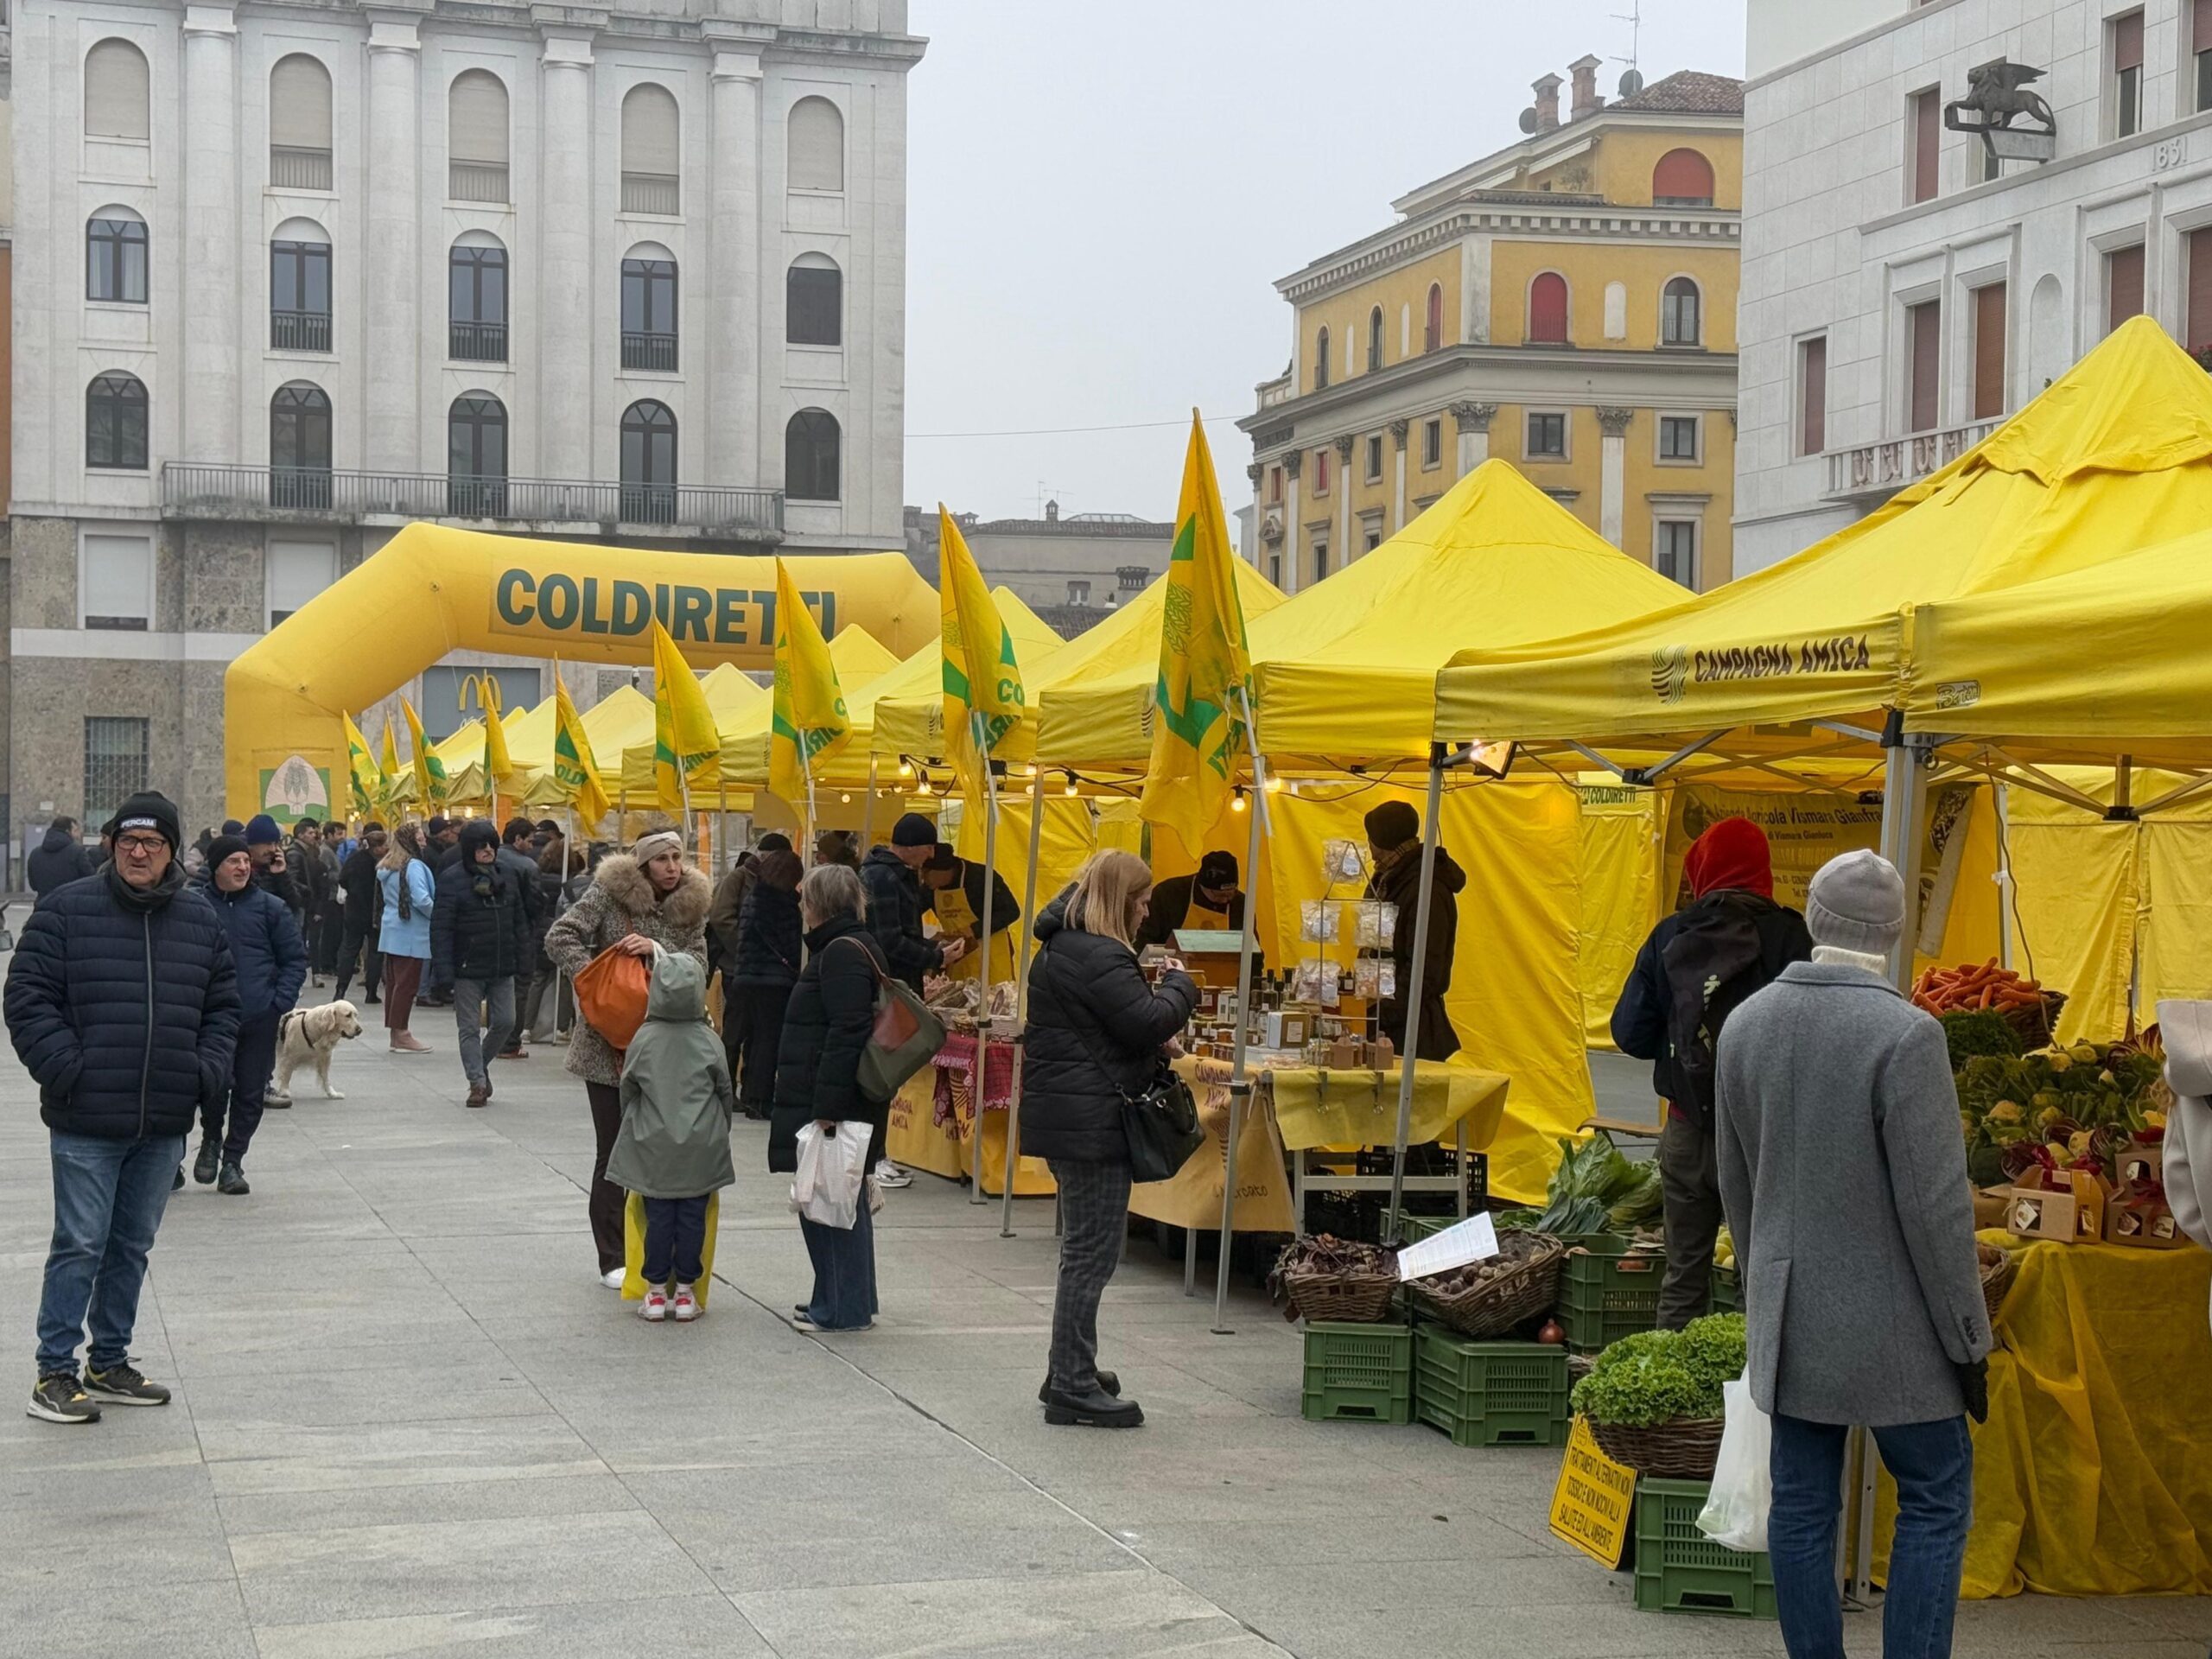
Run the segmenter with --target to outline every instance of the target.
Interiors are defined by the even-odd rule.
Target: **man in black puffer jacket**
[[[239,997],[239,1023],[226,1099],[212,1103],[201,1112],[202,1142],[194,1165],[194,1179],[230,1197],[251,1192],[242,1163],[264,1111],[283,1017],[293,1008],[307,975],[307,955],[300,930],[291,913],[274,894],[254,883],[248,846],[240,837],[219,836],[208,845],[207,880],[194,890],[207,899],[226,929]]]
[[[858,868],[867,895],[867,923],[893,975],[920,993],[927,974],[941,971],[964,953],[964,942],[957,939],[933,940],[925,937],[922,924],[924,896],[918,872],[935,855],[937,826],[923,815],[909,812],[895,823],[890,845],[872,848]]]
[[[467,1105],[485,1106],[493,1092],[485,1056],[503,1051],[515,1026],[517,976],[526,970],[532,950],[528,907],[518,876],[499,860],[500,833],[490,821],[472,819],[461,830],[458,857],[437,874],[431,925],[432,960],[437,978],[452,984],[461,1058],[470,1085]],[[480,1026],[480,1015],[488,1017],[488,1032]]]
[[[77,820],[64,816],[51,822],[39,847],[29,851],[25,860],[25,880],[38,900],[68,881],[80,880],[92,874],[93,867],[90,854],[79,838]]]
[[[29,1414],[57,1424],[98,1421],[101,1402],[158,1407],[170,1395],[130,1367],[129,1348],[148,1259],[193,1124],[201,1108],[227,1091],[239,1015],[235,972],[223,927],[206,899],[185,888],[178,810],[164,796],[149,791],[131,796],[105,827],[116,861],[98,874],[54,890],[32,916],[12,957],[1,1003],[16,1053],[39,1087],[41,1118],[49,1128],[56,1213],[38,1321],[37,1374]],[[79,1384],[74,1355],[89,1319],[88,1376]]]

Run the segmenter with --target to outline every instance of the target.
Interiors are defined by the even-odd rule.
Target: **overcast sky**
[[[1630,53],[1629,0],[1110,0],[1106,5],[985,0],[912,0],[910,27],[931,43],[910,81],[906,501],[997,517],[1034,516],[1043,489],[1064,511],[1173,515],[1190,407],[1203,409],[1230,510],[1249,500],[1249,446],[1230,421],[1251,411],[1255,383],[1279,373],[1288,358],[1291,315],[1273,281],[1389,222],[1392,197],[1515,140],[1533,79],[1590,51],[1610,60]],[[1649,80],[1681,68],[1742,73],[1744,0],[1642,0],[1641,67]],[[1611,96],[1624,65],[1608,61],[1599,84]],[[1046,432],[1148,423],[1136,430]]]

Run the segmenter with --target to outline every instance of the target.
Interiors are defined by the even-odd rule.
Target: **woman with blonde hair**
[[[1037,920],[1038,953],[1030,969],[1021,1124],[1023,1151],[1046,1158],[1058,1188],[1064,1224],[1047,1380],[1041,1393],[1048,1424],[1128,1427],[1144,1421],[1135,1401],[1119,1398],[1119,1377],[1096,1369],[1096,1319],[1103,1290],[1117,1267],[1127,1228],[1132,1177],[1123,1116],[1126,1101],[1148,1088],[1197,1004],[1196,986],[1176,963],[1154,988],[1140,967],[1133,942],[1147,912],[1154,883],[1149,868],[1134,854],[1109,849],[1095,855]]]
[[[433,874],[425,858],[423,825],[412,821],[398,825],[376,873],[383,905],[378,948],[381,953],[385,1023],[392,1052],[409,1054],[429,1052],[408,1027],[432,950],[430,929],[435,894]]]

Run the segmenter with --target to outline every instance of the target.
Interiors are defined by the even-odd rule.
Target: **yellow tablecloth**
[[[1974,1513],[1961,1592],[1969,1599],[2032,1592],[2071,1596],[2212,1593],[2212,1424],[2205,1410],[2205,1379],[2212,1376],[2212,1335],[2206,1315],[2212,1292],[2212,1255],[2196,1248],[2171,1251],[2044,1242],[2022,1248],[2018,1274],[2001,1311],[1990,1373],[1990,1421],[1975,1430]],[[1885,1567],[1894,1498],[1885,1478],[1876,1566]]]
[[[933,1122],[936,1072],[926,1066],[902,1087],[888,1109],[885,1145],[886,1154],[904,1166],[957,1180],[970,1173],[972,1153],[968,1135]],[[983,1186],[987,1195],[997,1198],[1003,1191],[1007,1113],[995,1110],[983,1113]],[[1014,1191],[1017,1197],[1046,1196],[1057,1191],[1045,1160],[1024,1154],[1019,1160]]]
[[[1229,1061],[1186,1058],[1174,1062],[1174,1069],[1191,1084],[1207,1141],[1170,1181],[1135,1185],[1130,1206],[1134,1214],[1185,1228],[1218,1229],[1221,1217],[1233,1066]],[[1287,1233],[1295,1231],[1289,1181],[1285,1169],[1284,1151],[1268,1090],[1255,1087],[1238,1135],[1236,1230]]]

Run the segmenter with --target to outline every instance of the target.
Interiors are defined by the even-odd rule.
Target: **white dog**
[[[296,1068],[312,1064],[325,1099],[343,1099],[344,1094],[330,1086],[329,1071],[333,1052],[340,1041],[358,1037],[363,1029],[353,1003],[340,1000],[325,1005],[292,1010],[283,1016],[280,1023],[275,1076],[267,1093],[270,1099],[291,1100],[290,1081]]]

